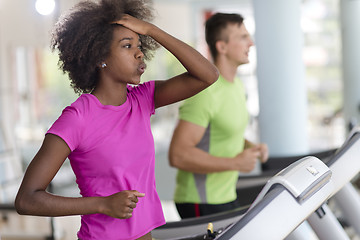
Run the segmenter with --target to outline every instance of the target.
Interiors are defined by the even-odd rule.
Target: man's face
[[[232,62],[237,65],[239,65],[249,63],[249,59],[248,56],[250,47],[254,45],[254,43],[246,28],[244,24],[238,25],[240,24],[229,24],[223,33],[227,35],[227,41],[225,41],[226,50],[225,54],[227,58],[230,62]]]

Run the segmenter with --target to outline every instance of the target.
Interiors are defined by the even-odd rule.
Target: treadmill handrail
[[[227,240],[231,238],[234,235],[241,229],[252,219],[261,211],[272,201],[284,191],[286,191],[285,187],[281,185],[276,185],[269,191],[267,195],[263,197],[261,201],[254,207],[248,210],[240,220],[231,226],[225,231],[216,238],[216,240]]]
[[[294,207],[294,219],[285,219],[282,223],[289,223],[286,229],[283,229],[279,232],[275,231],[271,231],[273,235],[270,239],[274,239],[274,232],[280,236],[285,237],[309,215],[325,202],[330,196],[333,189],[333,185],[331,179],[331,170],[320,160],[314,157],[310,157],[301,159],[297,162],[292,164],[270,180],[268,182],[250,208],[247,213],[236,222],[229,227],[215,239],[220,240],[227,240],[232,239],[236,234],[236,237],[246,234],[250,231],[254,231],[254,227],[258,226],[260,220],[264,215],[269,214],[269,210],[282,212],[282,214],[291,214],[290,206]],[[299,197],[303,194],[311,190],[313,197],[308,199],[304,198],[303,201],[299,201]],[[305,180],[308,185],[304,190],[304,185],[298,185],[298,183]],[[280,203],[287,199],[289,206]],[[253,232],[254,236],[259,236],[263,233],[257,233]],[[286,181],[292,181],[287,184]],[[302,192],[297,190],[303,189]],[[309,171],[310,175],[306,172]],[[312,187],[313,189],[309,190]]]
[[[315,157],[310,156],[301,159],[290,165],[268,180],[266,184],[253,203],[250,208],[254,207],[267,193],[275,185],[281,185],[285,187],[299,202],[303,201],[310,196],[319,189],[326,183],[330,180],[331,176],[331,171],[322,161]],[[306,178],[299,178],[300,176],[306,176]],[[299,181],[298,179],[302,179]]]
[[[333,148],[331,149],[326,149],[328,150],[310,152],[306,154],[287,156],[270,156],[267,162],[262,164],[261,167],[262,167],[262,171],[260,176],[266,176],[271,177],[277,173],[277,172],[295,162],[298,160],[308,156],[313,156],[318,158],[326,162],[326,160],[333,156],[338,149],[339,148]],[[239,180],[255,178],[260,177],[257,175],[241,175],[240,177],[239,175]]]
[[[348,138],[344,143],[334,154],[326,163],[326,165],[330,167],[332,165],[343,155],[360,139],[360,131],[358,128],[357,130],[352,132],[352,134],[350,134]]]
[[[182,227],[197,225],[197,224],[213,222],[222,220],[237,216],[242,215],[249,209],[249,206],[245,206],[234,209],[235,210],[226,211],[214,214],[193,218],[182,219],[178,221],[170,222],[168,222],[164,225],[158,227],[155,229],[168,229]]]

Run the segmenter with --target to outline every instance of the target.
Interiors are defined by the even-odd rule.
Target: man
[[[248,56],[249,50],[254,44],[243,22],[243,17],[238,14],[217,13],[208,19],[206,23],[206,40],[215,64],[220,72],[219,80],[208,88],[195,96],[185,101],[179,110],[180,119],[174,132],[169,151],[170,165],[179,169],[177,176],[177,184],[174,199],[176,206],[181,218],[195,217],[219,212],[232,209],[237,206],[236,185],[238,178],[238,172],[249,172],[253,170],[259,158],[262,162],[267,161],[268,155],[267,144],[254,144],[244,139],[244,133],[248,123],[248,113],[246,107],[245,89],[241,80],[236,77],[238,65],[249,63]]]

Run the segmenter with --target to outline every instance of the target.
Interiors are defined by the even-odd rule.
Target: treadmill
[[[331,179],[332,191],[328,197],[334,197],[339,207],[344,213],[344,215],[358,233],[360,228],[360,197],[352,185],[351,180],[358,175],[360,168],[360,129],[354,129],[341,148],[339,148],[333,156],[324,162],[329,168],[332,174]],[[303,221],[307,220],[314,231],[320,239],[349,239],[346,233],[325,202],[307,216],[304,216]],[[268,223],[264,222],[259,231],[259,225],[254,225],[253,229],[248,225],[253,221],[255,217],[251,215],[251,208],[242,218],[217,237],[215,239],[223,240],[234,239],[246,239],[250,237],[253,239],[283,239],[283,237],[274,236],[274,238],[269,237]],[[273,216],[269,214],[277,214],[283,216],[275,221],[283,220],[287,213],[275,212],[273,213],[269,212],[267,216]],[[289,220],[295,217],[297,218],[299,213],[293,212],[295,209],[291,209],[292,215],[287,217]],[[283,231],[283,225],[277,225],[276,231]],[[263,237],[257,232],[267,232]],[[289,199],[287,205],[292,201]],[[292,208],[297,207],[294,204]],[[256,223],[261,225],[261,222]]]
[[[212,222],[212,228],[208,229],[205,224],[195,224],[195,219],[185,219],[178,222],[171,227],[167,224],[152,231],[152,235],[154,239],[220,239],[224,240],[233,239],[267,239],[282,239],[287,236],[298,226],[313,212],[321,206],[329,197],[333,191],[331,176],[331,171],[322,161],[315,157],[306,157],[293,163],[289,166],[270,179],[251,206],[246,210],[239,210],[238,215],[229,222],[234,221],[227,226],[221,221],[216,221]],[[216,219],[214,215],[209,215],[207,223]],[[268,216],[281,216],[274,221]],[[182,226],[180,232],[178,228],[181,222]],[[223,217],[230,213],[221,213]]]
[[[256,198],[269,179],[280,171],[298,160],[308,156],[312,156],[316,157],[321,160],[326,162],[329,158],[333,156],[338,149],[328,149],[330,150],[319,151],[310,153],[305,155],[283,156],[282,157],[276,156],[269,157],[268,162],[261,164],[261,173],[258,175],[245,175],[239,176],[237,184],[237,190],[238,201],[240,206],[246,206],[251,204]]]
[[[333,200],[336,206],[340,211],[345,224],[351,227],[355,230],[356,234],[360,236],[360,196],[358,192],[352,184],[351,181],[355,179],[360,171],[360,128],[354,128],[341,148],[329,159],[325,163],[330,168],[333,173],[332,181],[334,182],[334,191],[331,196],[331,200]],[[321,209],[321,214],[315,214],[310,217],[308,221],[318,236],[322,239],[327,239],[332,238],[333,240],[335,235],[341,233],[337,223],[336,218],[329,208],[325,205]],[[344,235],[343,237],[337,239],[346,239]]]
[[[254,201],[268,180],[274,175],[294,162],[309,155],[296,155],[298,156],[276,157],[270,157],[268,161],[264,164],[262,164],[262,172],[260,175],[244,176],[240,176],[237,185],[237,195],[242,197],[237,199],[241,207],[230,211],[194,218],[183,219],[179,221],[168,222],[164,225],[159,227],[152,232],[155,239],[181,239],[184,235],[189,235],[183,239],[189,239],[190,235],[197,239],[198,234],[207,231],[209,221],[214,224],[213,225],[217,227],[217,232],[221,232],[232,223],[236,222],[247,210]],[[329,149],[331,150],[320,151],[312,153],[311,155],[322,160],[327,159],[335,153],[336,149]],[[199,239],[204,239],[202,235]]]

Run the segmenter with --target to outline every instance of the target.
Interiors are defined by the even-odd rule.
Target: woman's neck
[[[119,106],[126,102],[127,98],[127,85],[125,84],[118,84],[115,86],[106,86],[103,84],[98,84],[92,92],[91,94],[92,94],[97,97],[98,100],[104,105],[108,105]]]

